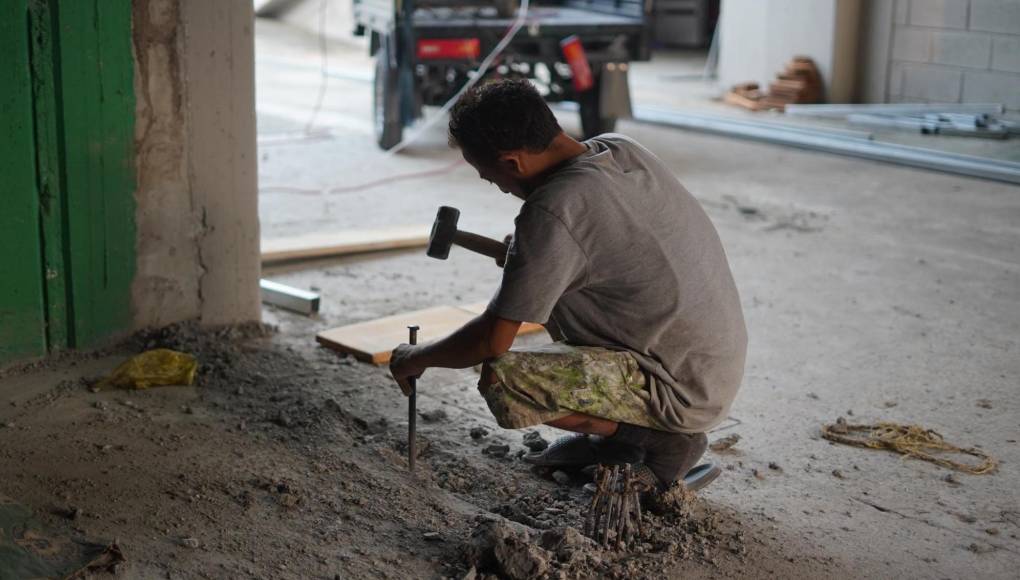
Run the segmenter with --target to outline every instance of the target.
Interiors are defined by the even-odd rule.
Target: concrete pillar
[[[719,77],[721,88],[726,89],[739,82],[754,81],[765,87],[793,56],[809,56],[816,62],[825,83],[826,97],[830,102],[849,102],[853,96],[857,65],[856,61],[860,0],[723,0],[720,15],[720,50]]]
[[[181,0],[181,14],[184,31],[183,53],[188,109],[189,174],[193,199],[198,203],[200,219],[199,256],[203,274],[200,281],[201,321],[207,324],[223,324],[260,319],[260,241],[258,217],[254,60],[254,10],[252,0]]]
[[[199,319],[203,324],[216,325],[261,319],[258,283],[260,268],[254,91],[253,3],[249,0],[136,0],[134,4],[134,37],[136,68],[137,233],[137,273],[132,290],[135,327],[158,326],[189,319]]]
[[[201,304],[200,281],[202,272],[197,241],[199,216],[188,178],[188,155],[186,143],[186,99],[179,39],[182,35],[179,0],[136,0],[133,4],[133,27],[135,62],[136,119],[135,134],[137,183],[136,198],[136,273],[132,288],[133,321],[135,327],[160,326],[199,316]]]

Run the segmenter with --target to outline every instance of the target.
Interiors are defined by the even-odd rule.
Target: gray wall
[[[892,20],[890,40],[887,47],[876,46],[877,42],[864,50],[878,51],[885,48],[888,54],[887,79],[884,95],[889,102],[1001,102],[1012,112],[1020,112],[1020,0],[895,0],[890,16]],[[866,100],[878,100],[878,94],[870,94]]]

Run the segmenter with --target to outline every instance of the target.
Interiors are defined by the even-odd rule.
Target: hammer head
[[[460,212],[455,208],[447,206],[441,206],[438,211],[435,221],[433,225],[426,254],[431,257],[444,260],[448,258],[449,253],[453,243],[457,228]]]

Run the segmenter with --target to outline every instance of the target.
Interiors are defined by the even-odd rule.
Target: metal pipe
[[[900,145],[844,136],[834,132],[820,130],[780,128],[774,124],[764,125],[750,121],[735,121],[725,117],[693,114],[636,107],[634,111],[634,121],[669,126],[719,135],[745,138],[770,143],[851,156],[1000,181],[1020,184],[1020,163],[956,154],[930,149]]]
[[[847,116],[847,122],[853,124],[884,128],[890,128],[912,130],[921,134],[934,135],[954,135],[981,138],[1002,139],[1009,137],[1007,129],[997,124],[979,125],[974,116],[969,116],[971,124],[967,125],[960,121],[945,120],[939,115],[928,115],[924,117],[912,116],[898,116],[867,114],[852,114]]]
[[[262,279],[260,280],[261,302],[273,305],[307,315],[319,312],[320,298],[319,294]]]
[[[856,113],[889,114],[899,115],[920,114],[936,112],[949,113],[968,113],[1001,114],[1005,111],[1003,104],[989,103],[934,104],[923,103],[894,103],[890,104],[794,104],[786,105],[784,111],[786,115],[797,116],[842,117]]]

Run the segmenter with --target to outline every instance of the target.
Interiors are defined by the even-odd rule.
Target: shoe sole
[[[712,463],[705,463],[692,468],[683,479],[687,491],[696,492],[706,487],[718,478],[722,474],[722,469],[718,466]]]

